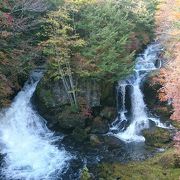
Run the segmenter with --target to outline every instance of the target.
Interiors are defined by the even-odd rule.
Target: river
[[[36,87],[42,76],[42,72],[37,69],[32,72],[29,79],[25,84],[23,89],[18,94],[13,101],[10,107],[2,111],[0,115],[0,141],[1,147],[0,151],[2,156],[1,167],[1,179],[8,180],[53,180],[60,179],[68,170],[73,159],[77,159],[78,152],[76,148],[76,153],[72,153],[72,151],[61,143],[64,137],[63,135],[57,135],[46,127],[46,120],[41,117],[34,109],[31,100]],[[161,67],[161,63],[158,57],[161,50],[161,46],[157,44],[152,44],[147,47],[145,51],[136,58],[135,72],[125,79],[120,81],[117,88],[118,110],[117,119],[112,124],[109,133],[103,136],[109,136],[118,138],[120,141],[121,147],[118,154],[116,149],[116,155],[106,149],[102,151],[84,151],[81,155],[82,163],[86,162],[97,163],[105,159],[108,160],[119,159],[119,161],[133,160],[140,159],[143,155],[145,159],[149,151],[145,150],[144,145],[145,138],[142,135],[142,130],[150,127],[152,121],[155,125],[164,128],[169,128],[158,119],[149,115],[148,110],[146,106],[141,88],[146,77],[150,72],[158,69]],[[127,106],[127,101],[129,101],[130,107]],[[78,169],[74,169],[73,173],[78,171]],[[67,177],[62,179],[73,179]]]

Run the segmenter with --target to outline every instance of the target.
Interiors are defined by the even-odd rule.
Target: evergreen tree
[[[63,83],[64,87],[66,91],[71,104],[73,107],[78,108],[78,103],[76,97],[76,87],[74,82],[76,78],[73,78],[74,74],[74,72],[72,68],[72,62],[71,62],[73,54],[76,52],[76,48],[83,46],[84,42],[84,41],[79,38],[75,33],[73,27],[72,25],[71,27],[72,20],[67,9],[66,10],[66,6],[62,6],[58,10],[50,12],[47,16],[45,20],[46,24],[44,28],[47,33],[49,37],[47,41],[46,41],[41,44],[45,47],[43,53],[48,56],[49,62],[49,73],[51,77],[55,80],[57,80],[61,79]]]

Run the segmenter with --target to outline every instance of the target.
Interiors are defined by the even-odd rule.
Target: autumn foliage
[[[178,8],[180,4],[180,1],[176,0],[163,0],[161,4],[159,6],[159,10],[156,15],[157,25],[157,36],[158,40],[165,46],[164,63],[163,61],[164,67],[160,72],[159,76],[154,78],[154,82],[155,81],[159,83],[163,86],[159,91],[159,99],[162,101],[167,101],[172,104],[173,108],[173,111],[170,119],[180,121],[180,56],[178,53],[180,50],[180,45],[179,40],[180,34],[180,30],[178,27],[178,22],[180,19],[180,13],[178,12]]]

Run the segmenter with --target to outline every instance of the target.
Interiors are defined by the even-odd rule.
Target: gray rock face
[[[35,104],[37,105],[37,109],[39,112],[48,122],[49,127],[57,130],[58,129],[68,130],[72,131],[77,128],[85,128],[89,127],[91,129],[91,133],[95,133],[100,134],[107,133],[109,129],[108,122],[115,117],[116,111],[114,107],[115,103],[115,95],[113,95],[114,90],[112,85],[108,86],[93,79],[80,79],[76,81],[77,89],[77,93],[76,91],[77,98],[79,105],[79,111],[76,111],[70,104],[67,93],[64,88],[63,84],[61,80],[56,82],[47,80],[46,75],[40,82],[38,86],[34,95]],[[102,120],[97,121],[98,118]]]
[[[105,120],[100,117],[96,117],[93,122],[92,124],[92,128],[91,133],[98,134],[104,134],[108,132],[109,128],[107,120]]]
[[[89,80],[80,81],[79,84],[80,91],[79,91],[78,95],[86,99],[87,104],[89,107],[93,107],[100,106],[100,86],[97,81],[96,81],[92,79],[92,80],[87,81]]]

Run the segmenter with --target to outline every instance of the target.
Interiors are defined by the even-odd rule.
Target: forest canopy
[[[47,65],[47,77],[56,81],[60,79],[64,82],[64,85],[68,92],[74,92],[76,88],[76,78],[92,78],[98,80],[104,80],[114,82],[131,73],[134,65],[134,57],[137,52],[152,39],[153,35],[155,9],[157,4],[156,0],[72,0],[15,0],[0,0],[0,36],[1,40],[0,45],[0,93],[3,97],[0,97],[0,106],[8,103],[15,91],[19,89],[27,77],[29,70],[35,66],[45,62]],[[73,102],[75,100],[72,94]]]

